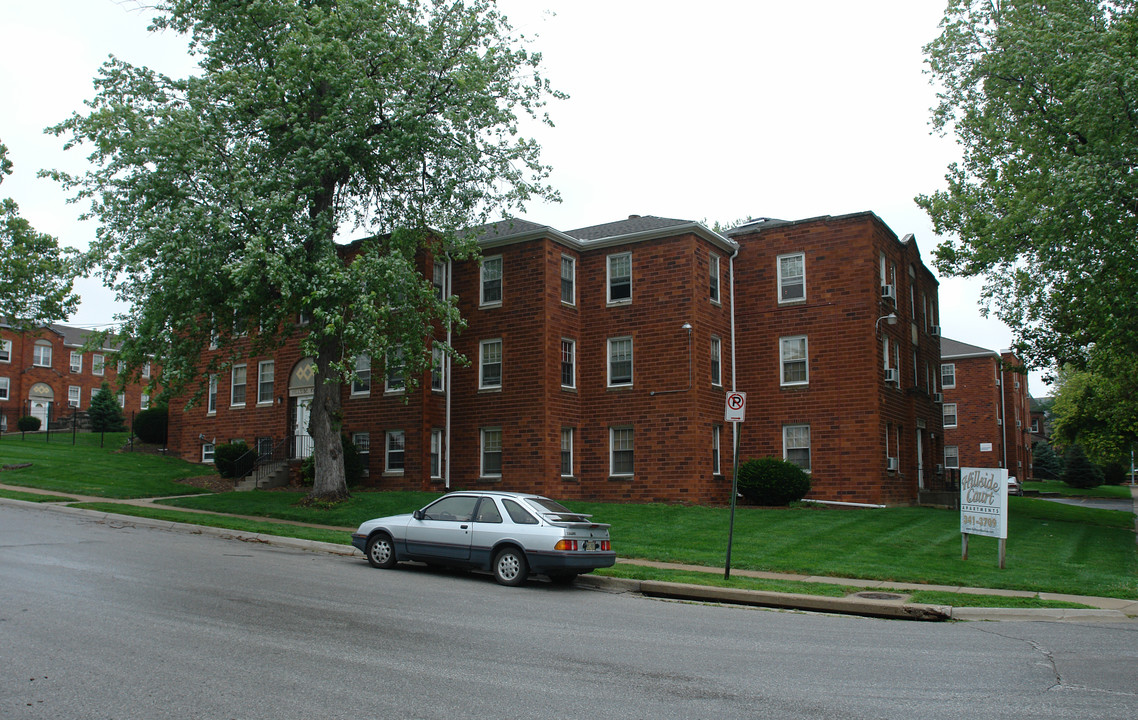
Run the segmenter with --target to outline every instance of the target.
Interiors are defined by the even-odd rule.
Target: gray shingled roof
[[[469,230],[479,243],[493,241],[540,230],[553,229],[548,226],[516,218],[506,218],[506,219],[474,227]]]
[[[595,240],[672,227],[691,225],[695,221],[649,216],[631,216],[627,219],[568,231],[564,233],[581,241]]]
[[[991,356],[999,357],[999,353],[992,350],[942,337],[941,340],[941,355],[942,359],[951,358],[957,358]]]

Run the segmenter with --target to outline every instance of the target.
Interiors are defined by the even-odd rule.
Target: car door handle
[[[460,525],[460,529],[468,529],[468,525],[464,524],[462,525]]]

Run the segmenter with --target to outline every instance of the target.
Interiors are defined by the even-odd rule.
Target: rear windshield
[[[577,522],[586,521],[589,516],[575,513],[556,501],[546,498],[539,497],[537,498],[525,498],[525,501],[546,517],[555,522]]]

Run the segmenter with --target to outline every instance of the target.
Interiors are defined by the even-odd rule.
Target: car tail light
[[[558,541],[554,549],[561,551],[576,551],[578,548],[577,540],[563,539]]]
[[[601,547],[602,551],[611,551],[611,546],[609,540],[603,540],[601,543]]]

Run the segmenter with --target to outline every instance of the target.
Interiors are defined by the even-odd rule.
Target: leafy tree
[[[1035,444],[1033,448],[1033,474],[1036,480],[1057,480],[1061,477],[1062,471],[1061,457],[1053,449],[1049,443],[1041,441]]]
[[[1076,443],[1069,447],[1065,458],[1065,467],[1061,480],[1073,488],[1092,488],[1101,485],[1104,480],[1102,470],[1088,458],[1081,445]]]
[[[104,382],[99,390],[92,399],[88,414],[93,431],[101,432],[118,431],[123,425],[123,415],[117,399],[112,392],[108,383]]]
[[[528,52],[490,0],[269,0],[238,5],[230,0],[162,0],[152,28],[187,34],[201,73],[178,80],[113,58],[101,69],[89,114],[73,116],[51,130],[93,147],[91,170],[81,177],[52,172],[103,223],[86,259],[87,267],[101,267],[120,298],[132,305],[119,334],[127,367],[138,368],[151,352],[163,360],[163,384],[178,392],[193,383],[200,398],[206,373],[224,370],[238,358],[267,351],[294,337],[314,360],[317,374],[310,424],[317,470],[312,498],[333,499],[347,495],[341,445],[341,384],[353,377],[356,356],[398,357],[411,388],[431,363],[430,338],[439,326],[461,324],[454,299],[437,299],[431,282],[416,269],[426,257],[464,259],[477,253],[474,239],[458,231],[538,196],[554,198],[536,143],[519,135],[520,116],[548,121],[541,108],[556,94],[539,74],[540,54]],[[376,234],[345,248],[334,241],[340,227]],[[241,328],[261,328],[245,339]],[[220,349],[207,351],[213,335]],[[298,325],[302,312],[312,323]]]
[[[933,109],[933,128],[956,133],[964,158],[947,170],[947,189],[915,199],[928,213],[938,234],[955,233],[937,248],[935,262],[940,271],[959,276],[985,276],[985,304],[1015,330],[1022,353],[1031,366],[1050,367],[1067,362],[1084,363],[1091,344],[1134,356],[1138,349],[1138,223],[1138,1],[1129,0],[949,0],[940,36],[925,47],[932,81],[940,89],[938,105]]]
[[[35,231],[27,220],[20,216],[18,205],[10,198],[2,198],[0,202],[0,317],[28,328],[64,319],[77,308],[78,298],[72,291],[75,269],[72,261],[73,249],[60,247],[54,237]],[[0,142],[0,184],[12,171],[12,162],[7,158],[8,148]]]
[[[1093,460],[1101,465],[1128,457],[1132,446],[1138,441],[1138,388],[1133,381],[1138,375],[1138,356],[1117,354],[1097,348],[1092,348],[1085,370],[1070,365],[1062,368],[1058,374],[1052,413],[1052,434],[1060,444],[1080,443]]]

